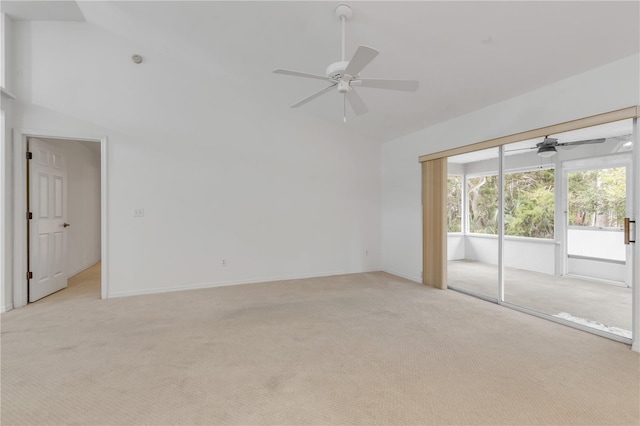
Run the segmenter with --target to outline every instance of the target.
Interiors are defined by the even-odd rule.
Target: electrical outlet
[[[226,259],[222,259],[222,266],[227,266],[227,261]]]
[[[142,208],[134,208],[134,211],[133,216],[136,217],[144,217],[144,209]]]
[[[365,250],[365,256],[368,256],[368,250]]]

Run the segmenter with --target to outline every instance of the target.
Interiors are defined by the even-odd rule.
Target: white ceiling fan
[[[361,97],[354,91],[355,86],[404,91],[416,91],[419,86],[419,81],[413,80],[384,79],[376,78],[360,78],[360,72],[380,53],[375,49],[364,45],[359,46],[350,61],[345,61],[345,31],[346,21],[352,17],[352,11],[349,5],[341,4],[336,9],[336,14],[342,22],[342,52],[341,61],[333,63],[328,66],[324,75],[314,74],[284,69],[275,69],[274,73],[329,81],[330,85],[293,104],[290,108],[296,108],[303,105],[336,87],[338,91],[344,95],[343,106],[343,118],[346,123],[346,102],[348,102],[353,110],[358,115],[366,113],[368,109]]]

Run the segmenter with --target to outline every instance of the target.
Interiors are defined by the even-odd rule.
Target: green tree
[[[457,175],[449,175],[447,182],[447,196],[448,194],[447,202],[447,216],[448,232],[461,232],[462,212],[462,177]]]
[[[553,169],[545,169],[505,174],[505,214],[505,235],[541,238],[554,238],[554,199],[555,176]]]
[[[625,216],[626,208],[626,170],[623,166],[618,168],[602,169],[572,172],[568,174],[569,206],[569,224],[575,226],[604,227],[621,227]]]
[[[505,235],[541,238],[554,238],[554,170],[548,169],[505,174],[504,203]],[[467,190],[469,201],[469,217],[470,233],[497,234],[498,226],[498,176],[480,176],[467,179]]]
[[[498,214],[498,176],[480,176],[467,179],[467,191],[469,203],[469,231],[473,233],[497,234],[498,224],[497,218]]]
[[[555,173],[553,169],[547,169],[505,174],[504,203],[505,235],[540,238],[554,238],[555,182]],[[569,225],[601,227],[621,227],[625,216],[626,198],[626,168],[616,168],[569,172]],[[466,187],[468,198],[469,231],[473,233],[497,234],[498,226],[498,176],[479,176],[467,179]],[[449,232],[459,232],[460,199],[458,182],[452,179],[448,182],[449,198],[448,208]]]

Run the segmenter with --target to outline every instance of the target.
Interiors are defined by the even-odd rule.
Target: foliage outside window
[[[480,176],[478,177],[472,177],[467,179],[467,184],[469,224],[469,232],[474,233],[493,234],[497,234],[498,224],[498,176]]]
[[[554,169],[545,169],[505,174],[504,203],[505,235],[538,238],[554,238],[554,182]]]
[[[554,169],[547,170],[536,170],[505,174],[504,214],[505,222],[505,235],[514,236],[540,238],[554,238]],[[469,231],[473,233],[498,234],[498,176],[480,176],[467,179],[467,190],[469,202]]]
[[[462,216],[462,177],[455,175],[449,175],[447,182],[447,220],[448,232],[461,232]]]
[[[576,226],[614,228],[619,228],[623,226],[626,207],[626,172],[625,167],[571,172],[568,175],[569,201],[569,225]]]

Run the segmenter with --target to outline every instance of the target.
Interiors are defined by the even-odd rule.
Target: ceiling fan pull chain
[[[343,96],[343,122],[346,123],[346,92]]]

